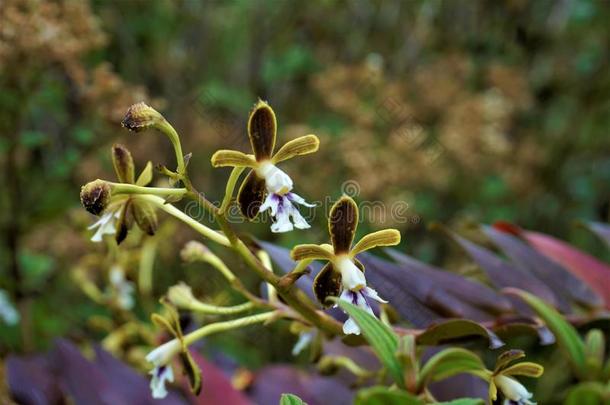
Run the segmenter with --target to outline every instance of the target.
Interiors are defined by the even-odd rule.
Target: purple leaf
[[[22,404],[35,405],[58,404],[62,402],[62,394],[55,376],[50,371],[47,359],[43,356],[21,357],[10,355],[6,361],[7,382],[11,396],[16,402]]]
[[[590,230],[610,248],[610,225],[605,223],[595,222],[588,222],[583,225]]]
[[[486,286],[477,282],[471,281],[461,276],[427,264],[419,261],[407,255],[392,249],[386,249],[386,252],[395,260],[406,267],[410,268],[424,275],[434,283],[436,287],[443,290],[445,294],[453,296],[460,301],[468,303],[486,312],[490,312],[496,314],[504,313],[513,310],[510,302],[503,296]]]
[[[560,265],[540,253],[515,236],[488,226],[483,226],[484,233],[518,266],[534,275],[547,284],[553,291],[557,292],[560,296],[571,299],[580,304],[593,308],[603,306],[603,302],[600,297],[583,282],[565,269]],[[567,313],[570,308],[560,307],[561,310]]]
[[[337,378],[320,376],[316,374],[303,371],[287,365],[275,365],[265,367],[257,372],[253,383],[249,391],[251,399],[258,404],[278,404],[282,393],[291,393],[299,397],[309,405],[347,405],[352,403],[353,394],[348,387],[341,383]]]
[[[504,260],[491,251],[468,240],[445,228],[442,228],[445,234],[454,240],[477,264],[480,268],[486,272],[491,283],[498,289],[510,287],[514,287],[528,291],[540,297],[546,301],[557,307],[568,308],[567,303],[564,299],[559,299],[544,283],[527,271],[515,265]],[[521,313],[532,314],[531,310],[521,302],[514,305]]]
[[[474,321],[463,319],[451,319],[433,325],[428,328],[416,338],[418,344],[429,345],[436,345],[467,338],[477,337],[481,337],[487,340],[490,349],[497,349],[505,344],[496,334],[486,327]]]

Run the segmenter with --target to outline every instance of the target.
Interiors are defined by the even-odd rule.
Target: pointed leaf
[[[421,334],[417,336],[417,340],[418,344],[427,345],[436,345],[468,337],[482,337],[488,340],[490,349],[495,349],[505,344],[498,338],[496,334],[484,326],[476,322],[463,319],[453,319],[437,324],[433,325],[428,328]]]
[[[462,237],[445,227],[441,227],[444,234],[456,242],[474,261],[487,275],[490,281],[496,288],[500,289],[508,287],[513,287],[528,291],[544,299],[555,306],[559,305],[557,298],[548,286],[528,272],[515,265],[504,260],[491,251]],[[564,308],[567,308],[567,303],[563,301]]]
[[[402,387],[404,386],[403,371],[400,363],[395,355],[398,348],[398,337],[391,329],[377,318],[356,306],[343,300],[336,300],[337,304],[353,319],[360,328],[364,337],[371,346],[381,361],[387,369],[397,385]]]
[[[548,258],[556,262],[588,284],[588,286],[603,298],[606,308],[610,310],[610,266],[564,242],[548,235],[536,232],[525,231],[521,233],[533,247]]]
[[[308,405],[295,395],[291,394],[282,394],[281,398],[280,399],[280,405]]]
[[[437,353],[428,360],[421,369],[419,385],[421,390],[431,382],[440,380],[462,373],[468,373],[480,376],[485,376],[486,372],[485,366],[479,357],[469,350],[458,348],[448,348]]]
[[[560,347],[565,351],[571,364],[578,375],[584,375],[585,359],[585,353],[584,344],[575,328],[571,325],[554,309],[537,297],[524,291],[513,289],[507,289],[507,293],[515,295],[523,300],[542,318],[549,328],[554,334]]]
[[[610,248],[610,225],[605,223],[597,222],[588,222],[583,225],[591,231]]]
[[[516,237],[488,226],[484,226],[483,231],[512,261],[525,270],[529,271],[549,286],[554,291],[566,298],[572,299],[578,303],[591,307],[599,307],[601,304],[601,298],[591,290],[587,285],[567,271],[560,265],[538,252]],[[560,308],[564,311],[570,308]]]
[[[379,386],[362,389],[358,392],[353,405],[423,405],[424,403],[416,397],[410,394],[405,391],[393,389],[386,387]]]

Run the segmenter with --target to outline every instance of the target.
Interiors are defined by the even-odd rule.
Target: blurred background
[[[278,144],[312,132],[321,138],[320,152],[282,165],[295,181],[295,191],[309,201],[333,200],[345,192],[380,209],[369,210],[359,232],[394,226],[402,231],[404,250],[424,261],[446,265],[454,271],[468,271],[439,236],[426,228],[433,221],[453,225],[508,220],[527,228],[553,234],[600,257],[609,258],[601,243],[573,223],[578,220],[608,221],[610,182],[610,24],[610,3],[601,0],[412,1],[165,1],[61,1],[5,0],[0,2],[0,268],[0,306],[15,306],[18,313],[0,320],[0,354],[46,350],[59,335],[75,341],[99,341],[113,328],[100,320],[111,311],[83,292],[84,278],[95,283],[119,253],[89,241],[92,217],[79,206],[79,186],[97,177],[114,180],[109,147],[117,141],[130,147],[139,172],[148,161],[174,167],[174,154],[166,138],[152,132],[131,134],[119,125],[128,106],[142,100],[161,111],[180,133],[185,152],[193,152],[190,168],[194,183],[214,201],[222,198],[228,170],[211,168],[209,158],[219,147],[249,151],[246,129],[247,113],[259,97],[270,102],[278,117]],[[198,293],[212,298],[222,293],[222,280],[213,283],[214,273],[180,262],[179,249],[195,235],[184,226],[168,220],[154,238],[156,249],[148,301],[137,302],[133,316],[146,320],[160,295],[179,280],[188,281]],[[271,348],[262,352],[244,346],[245,332],[216,343],[248,366],[289,358],[293,337],[283,344],[282,335],[261,331]],[[296,243],[327,241],[324,206],[316,211],[311,230],[274,235],[265,224],[237,225],[242,232],[289,247]],[[125,258],[126,278],[138,282],[137,266]],[[126,240],[127,250],[142,245],[136,231]]]

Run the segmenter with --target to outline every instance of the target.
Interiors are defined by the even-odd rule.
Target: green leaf
[[[352,318],[360,328],[364,337],[371,346],[396,383],[401,387],[404,387],[404,383],[403,370],[400,362],[395,355],[398,348],[398,337],[391,328],[384,324],[374,316],[354,305],[342,300],[337,300],[337,304]]]
[[[597,382],[584,382],[573,387],[569,392],[564,403],[566,405],[598,405],[602,404],[602,400],[607,393],[607,391],[601,383]]]
[[[416,397],[404,391],[389,388],[387,387],[377,386],[375,387],[367,388],[359,391],[356,396],[354,403],[356,405],[419,405],[424,403]]]
[[[605,338],[603,332],[598,329],[592,329],[587,334],[585,338],[585,357],[587,364],[587,368],[593,371],[597,374],[602,370],[605,356]]]
[[[484,405],[485,403],[486,402],[482,399],[478,398],[460,398],[462,399],[458,399],[447,402],[442,402],[436,404],[440,405]]]
[[[524,301],[543,319],[547,326],[554,334],[557,340],[558,345],[567,353],[569,360],[577,374],[581,376],[585,375],[585,368],[586,364],[585,357],[585,349],[584,344],[575,328],[566,321],[557,311],[540,299],[531,294],[521,290],[513,289],[507,289],[508,293],[518,296]]]
[[[504,345],[504,344],[491,330],[476,322],[464,319],[452,319],[431,326],[417,337],[417,343],[425,345],[436,345],[467,337],[478,336],[482,337],[488,340],[490,349],[495,349]]]
[[[427,386],[428,383],[450,377],[460,373],[469,373],[474,374],[484,379],[490,373],[486,370],[485,366],[478,356],[472,352],[465,349],[457,348],[450,348],[442,351],[431,357],[422,368],[419,377],[419,388],[421,389]]]
[[[298,397],[296,395],[283,393],[281,396],[280,401],[280,405],[306,405],[306,403],[304,402]]]

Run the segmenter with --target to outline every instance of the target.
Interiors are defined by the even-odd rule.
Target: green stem
[[[131,184],[121,183],[108,182],[112,190],[112,194],[128,194],[147,195],[151,195],[163,197],[182,197],[189,192],[185,188],[168,188],[146,187],[139,186]]]
[[[158,129],[166,135],[170,140],[174,148],[175,153],[177,162],[177,171],[180,176],[184,176],[186,172],[186,167],[182,150],[180,139],[178,134],[171,124],[164,119],[162,123],[159,125]]]
[[[212,305],[197,301],[190,306],[190,310],[206,314],[215,315],[228,315],[235,314],[247,311],[255,307],[254,303],[248,302],[238,305],[226,307]]]
[[[237,182],[242,172],[244,171],[245,167],[234,167],[231,173],[227,183],[224,197],[219,210],[219,214],[224,214],[229,207],[232,200],[234,190]]]
[[[218,322],[207,325],[184,336],[184,344],[189,345],[206,336],[216,333],[239,328],[250,325],[267,321],[275,315],[275,311],[272,311],[264,313],[258,314],[236,319],[230,321]]]
[[[143,195],[138,197],[144,199],[169,214],[184,222],[205,237],[224,246],[230,246],[229,240],[223,235],[200,223],[183,212],[171,204],[166,204],[164,199],[156,196],[148,195]]]

